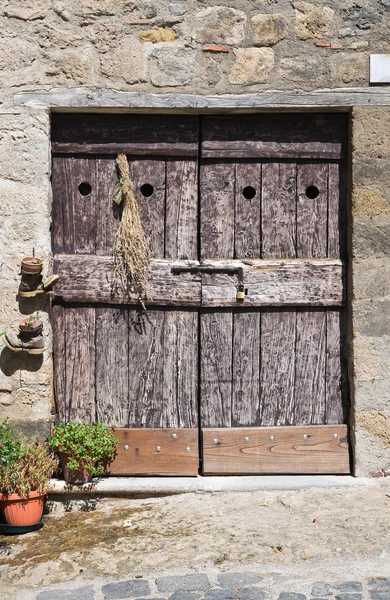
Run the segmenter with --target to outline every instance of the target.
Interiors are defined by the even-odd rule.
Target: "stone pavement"
[[[308,600],[390,600],[390,578],[380,577],[367,578],[360,581],[325,581],[304,582],[290,581],[286,578],[274,577],[261,577],[252,572],[222,572],[218,574],[199,573],[174,576],[163,576],[151,579],[137,578],[99,585],[94,584],[80,587],[49,589],[40,592],[35,596],[36,600],[117,600],[121,599],[144,600]]]

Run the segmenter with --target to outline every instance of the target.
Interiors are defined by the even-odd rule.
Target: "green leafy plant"
[[[11,428],[8,423],[8,418],[0,423],[0,471],[14,466],[18,460],[23,454],[23,447],[16,433]]]
[[[12,494],[16,493],[23,499],[27,499],[30,492],[36,491],[41,494],[45,493],[48,482],[58,467],[58,458],[51,453],[47,444],[31,443],[33,444],[20,444],[20,454],[14,461],[0,468],[0,492],[6,496]]]
[[[71,422],[58,424],[54,426],[53,433],[49,443],[52,448],[66,455],[67,468],[71,471],[81,471],[86,470],[93,476],[97,476],[103,474],[108,465],[114,458],[118,442],[111,430],[106,427],[100,422],[93,424]]]

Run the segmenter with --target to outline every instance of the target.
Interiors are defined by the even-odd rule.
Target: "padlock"
[[[245,298],[245,293],[244,284],[242,283],[238,283],[237,288],[236,296],[236,300],[239,302],[243,302]]]

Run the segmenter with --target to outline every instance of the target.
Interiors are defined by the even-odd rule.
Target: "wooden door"
[[[57,414],[60,420],[101,421],[114,428],[120,443],[111,474],[197,475],[199,462],[204,474],[348,472],[347,403],[343,330],[345,291],[345,162],[346,120],[344,115],[256,115],[224,117],[188,117],[109,115],[55,115],[53,121],[53,228],[54,270],[61,275],[52,309]],[[147,268],[152,299],[146,312],[137,305],[138,299],[114,281],[112,249],[121,211],[111,202],[116,181],[115,159],[118,152],[126,152],[142,219],[153,257]],[[247,292],[243,303],[235,298],[239,269]]]

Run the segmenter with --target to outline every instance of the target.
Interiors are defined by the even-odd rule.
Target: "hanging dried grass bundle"
[[[150,257],[150,253],[140,217],[138,205],[133,192],[133,185],[130,179],[129,165],[125,154],[119,154],[116,161],[121,179],[115,189],[114,200],[117,204],[122,204],[122,218],[115,239],[114,247],[115,265],[115,276],[129,281],[132,290],[136,292],[142,305],[144,306],[143,300],[149,298],[147,286],[147,264]]]

